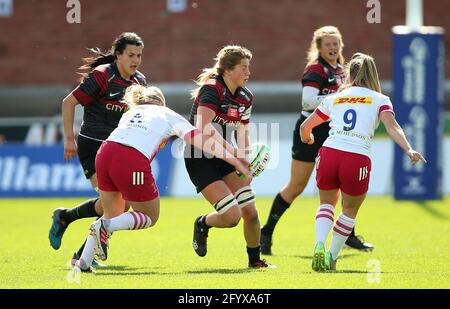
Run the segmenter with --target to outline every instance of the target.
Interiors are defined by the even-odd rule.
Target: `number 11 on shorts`
[[[359,181],[361,181],[365,179],[365,177],[366,179],[369,173],[368,170],[368,166],[364,166],[364,167],[359,168]]]

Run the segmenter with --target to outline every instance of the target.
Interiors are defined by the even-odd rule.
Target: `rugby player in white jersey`
[[[316,213],[316,241],[313,256],[312,267],[314,271],[335,270],[338,255],[354,225],[357,213],[366,196],[368,189],[371,167],[370,152],[371,140],[381,119],[389,135],[406,153],[414,165],[419,161],[426,162],[423,156],[412,148],[405,136],[404,132],[395,119],[392,103],[388,97],[380,93],[380,83],[374,59],[370,56],[358,52],[346,66],[346,81],[340,91],[324,100],[301,126],[300,131],[301,139],[304,143],[313,144],[315,139],[311,129],[330,119],[330,128],[329,136],[324,143],[316,160],[316,179],[320,197],[320,205]],[[334,211],[339,195],[340,190],[342,194],[342,212],[334,224]],[[333,231],[329,251],[325,249],[326,238],[333,226]]]
[[[120,230],[131,230],[144,229],[155,225],[159,217],[160,207],[159,192],[153,177],[150,164],[156,154],[172,136],[178,137],[198,148],[232,165],[247,178],[251,180],[251,173],[247,167],[248,163],[242,159],[238,159],[213,138],[205,135],[180,115],[165,106],[165,99],[158,87],[145,87],[138,84],[128,87],[123,99],[130,109],[121,118],[118,126],[101,145],[96,158],[96,167],[99,191],[104,211],[103,217],[92,224],[86,244],[80,259],[76,264],[74,270],[90,271],[94,254],[103,260],[107,260],[108,239],[112,232]],[[125,202],[132,206],[133,211],[125,212]]]

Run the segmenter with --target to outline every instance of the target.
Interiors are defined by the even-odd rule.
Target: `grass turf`
[[[162,198],[160,221],[152,228],[140,231],[117,231],[111,239],[107,268],[98,270],[96,274],[81,274],[80,278],[71,276],[66,263],[85,239],[91,219],[85,219],[72,223],[66,232],[60,249],[56,252],[50,247],[47,237],[53,209],[62,206],[71,208],[83,199],[0,199],[2,239],[0,243],[0,288],[141,288],[162,289],[171,288],[198,289],[243,289],[356,288],[450,288],[450,263],[450,196],[441,201],[416,202],[396,201],[389,197],[368,197],[357,218],[356,233],[364,235],[365,239],[375,245],[375,250],[371,253],[343,250],[335,273],[317,273],[311,270],[311,257],[314,241],[314,215],[318,202],[317,198],[298,198],[280,221],[274,233],[273,256],[264,257],[279,268],[252,270],[247,268],[247,259],[241,224],[234,229],[211,229],[208,241],[208,255],[201,259],[191,248],[193,221],[198,215],[212,210],[203,199],[184,199]],[[261,223],[265,222],[272,202],[271,198],[258,198],[257,202]]]

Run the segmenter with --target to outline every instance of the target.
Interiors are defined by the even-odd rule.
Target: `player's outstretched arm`
[[[195,147],[202,150],[207,153],[225,161],[235,167],[237,171],[244,175],[247,180],[250,181],[252,180],[252,175],[248,167],[232,153],[222,146],[222,144],[213,137],[206,135],[202,133],[199,133],[194,136],[188,137],[190,138],[185,138],[185,141],[191,144]]]
[[[203,106],[198,107],[196,122],[195,126],[200,130],[206,135],[212,137],[220,143],[227,151],[231,153],[235,156],[237,155],[237,149],[236,149],[222,137],[221,133],[216,130],[212,123],[215,116],[215,112],[208,108]]]
[[[314,136],[312,133],[312,129],[317,126],[324,122],[324,120],[319,116],[315,113],[313,113],[301,124],[300,129],[300,136],[303,143],[309,144],[313,144],[314,142]]]
[[[395,118],[393,113],[387,111],[380,114],[380,119],[383,123],[389,136],[405,151],[410,158],[413,165],[419,161],[422,161],[426,163],[426,161],[423,155],[413,149],[412,148],[405,135],[403,130],[398,123]]]

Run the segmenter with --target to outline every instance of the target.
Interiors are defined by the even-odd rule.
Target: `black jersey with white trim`
[[[233,131],[237,128],[240,123],[245,124],[249,123],[252,107],[253,95],[249,89],[245,87],[238,87],[233,95],[230,90],[229,90],[221,76],[217,76],[210,79],[203,85],[201,87],[191,109],[190,120],[191,124],[195,125],[195,121],[197,114],[198,107],[201,106],[207,107],[215,112],[215,116],[212,122],[216,129],[218,129],[222,134],[223,138],[230,142],[230,139]]]
[[[122,78],[115,63],[111,63],[98,66],[93,69],[73,91],[72,93],[84,108],[83,122],[81,128],[80,133],[88,137],[101,140],[106,139],[112,131],[116,128],[121,117],[127,108],[126,104],[120,102],[124,94],[127,87],[133,84],[147,85],[145,76],[138,71],[128,81]]]

